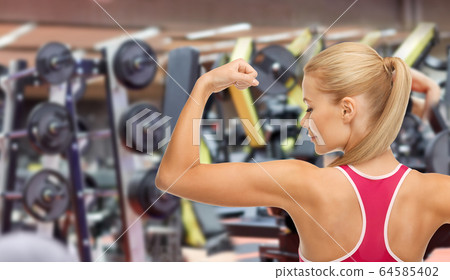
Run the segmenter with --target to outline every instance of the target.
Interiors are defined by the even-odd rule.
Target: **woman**
[[[295,223],[300,239],[300,261],[421,261],[428,242],[433,234],[442,224],[450,222],[450,180],[448,176],[436,174],[422,174],[398,163],[389,148],[398,133],[406,109],[411,87],[411,77],[408,66],[399,58],[382,58],[371,47],[358,43],[340,43],[329,48],[312,58],[304,68],[303,91],[308,110],[301,124],[309,131],[318,154],[340,151],[344,152],[343,156],[332,162],[329,167],[321,168],[300,160],[279,160],[266,162],[205,164],[199,164],[199,146],[192,144],[193,136],[199,133],[199,124],[193,120],[201,118],[203,108],[210,94],[233,85],[242,89],[258,84],[256,71],[244,61],[239,59],[209,72],[199,78],[178,120],[169,145],[162,160],[156,181],[158,188],[178,196],[205,203],[224,206],[269,206],[282,208],[287,211]]]
[[[430,118],[431,109],[439,102],[441,94],[441,90],[438,84],[424,74],[415,69],[411,68],[412,86],[411,90],[420,93],[424,94],[424,98],[411,97],[410,108],[412,113],[422,119],[426,120]]]

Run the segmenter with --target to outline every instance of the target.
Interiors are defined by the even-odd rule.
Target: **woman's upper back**
[[[393,260],[414,261],[421,261],[429,240],[438,227],[444,223],[443,218],[437,212],[434,193],[439,187],[435,185],[443,175],[431,174],[422,174],[399,164],[396,169],[381,176],[370,176],[353,167],[345,166],[338,168],[325,168],[317,170],[317,174],[313,175],[315,181],[308,180],[315,190],[313,204],[293,205],[287,209],[297,226],[301,241],[300,252],[302,258],[317,261],[347,260],[352,262],[356,259],[376,260],[378,255],[378,260],[383,261]]]

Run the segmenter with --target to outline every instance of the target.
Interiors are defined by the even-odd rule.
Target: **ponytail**
[[[395,139],[400,130],[406,110],[411,88],[411,77],[409,68],[402,59],[395,57],[387,57],[382,60],[383,67],[389,77],[391,90],[387,94],[387,99],[383,107],[384,108],[374,127],[361,142],[347,152],[341,157],[333,161],[329,166],[336,166],[359,163],[374,158],[387,150]]]

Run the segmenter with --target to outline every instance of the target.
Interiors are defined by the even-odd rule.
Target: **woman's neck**
[[[392,171],[397,167],[399,163],[394,156],[390,147],[388,150],[376,157],[370,160],[360,163],[352,165],[357,169],[366,174],[374,176],[384,175]]]

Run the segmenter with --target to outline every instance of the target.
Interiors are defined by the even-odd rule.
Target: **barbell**
[[[37,151],[48,154],[57,154],[66,151],[71,142],[74,130],[70,116],[66,108],[59,104],[48,102],[44,102],[37,105],[31,112],[27,120],[26,129],[0,134],[0,143],[5,139],[17,139],[27,137]],[[131,151],[139,153],[148,153],[157,149],[159,144],[166,135],[167,122],[164,122],[161,115],[156,107],[148,103],[138,103],[132,105],[122,113],[119,123],[119,135],[124,146]],[[102,129],[104,130],[88,131],[76,134],[78,139],[89,139],[104,138],[110,136],[110,129]],[[155,127],[150,132],[149,129],[153,126]],[[89,145],[89,141],[85,145]]]
[[[68,112],[66,108],[58,104],[49,102],[44,102],[37,105],[31,112],[28,118],[26,129],[22,130],[14,131],[5,134],[0,134],[0,143],[5,139],[18,139],[28,137],[34,148],[41,152],[49,154],[56,154],[65,151],[68,147],[70,145],[73,133],[72,123]],[[110,129],[104,129],[90,132],[80,133],[77,136],[78,139],[84,139],[101,138],[110,136]]]
[[[55,220],[62,216],[68,209],[70,204],[70,194],[69,190],[70,184],[62,174],[54,170],[48,169],[43,169],[33,175],[28,179],[22,192],[16,191],[12,191],[0,193],[0,197],[9,200],[22,200],[24,207],[29,214],[38,220],[46,222]],[[147,216],[158,219],[164,219],[171,215],[179,206],[179,198],[167,193],[164,193],[157,188],[155,184],[157,169],[149,169],[151,170],[137,172],[130,183],[128,190],[127,196],[134,211],[139,215],[145,212]],[[85,197],[89,196],[98,197],[113,197],[119,195],[116,189],[107,189],[103,190],[92,188],[88,188],[78,195]],[[85,180],[87,179],[85,174]]]
[[[27,69],[14,73],[2,76],[2,80],[13,80],[36,74],[51,84],[60,84],[71,77],[75,69],[76,64],[71,52],[68,47],[63,44],[56,42],[50,42],[40,48],[36,56],[35,67]]]
[[[68,210],[70,203],[69,183],[63,175],[55,170],[47,169],[42,169],[30,177],[26,182],[23,191],[12,191],[0,193],[0,197],[9,200],[22,200],[25,210],[37,220],[46,222],[53,221],[59,218]],[[85,189],[81,195],[85,196],[106,197],[117,196],[117,190],[103,190]],[[85,174],[85,180],[87,179]]]
[[[139,40],[136,41],[130,40],[124,42],[118,49],[114,56],[113,63],[114,74],[121,83],[128,88],[133,89],[142,89],[151,83],[156,73],[157,67],[156,54],[148,44]],[[77,66],[77,63],[68,47],[62,43],[56,42],[50,42],[41,47],[37,53],[34,67],[11,74],[1,76],[2,81],[7,81],[21,78],[32,75],[37,75],[41,77],[49,83],[55,85],[60,84],[70,79],[74,73]]]

